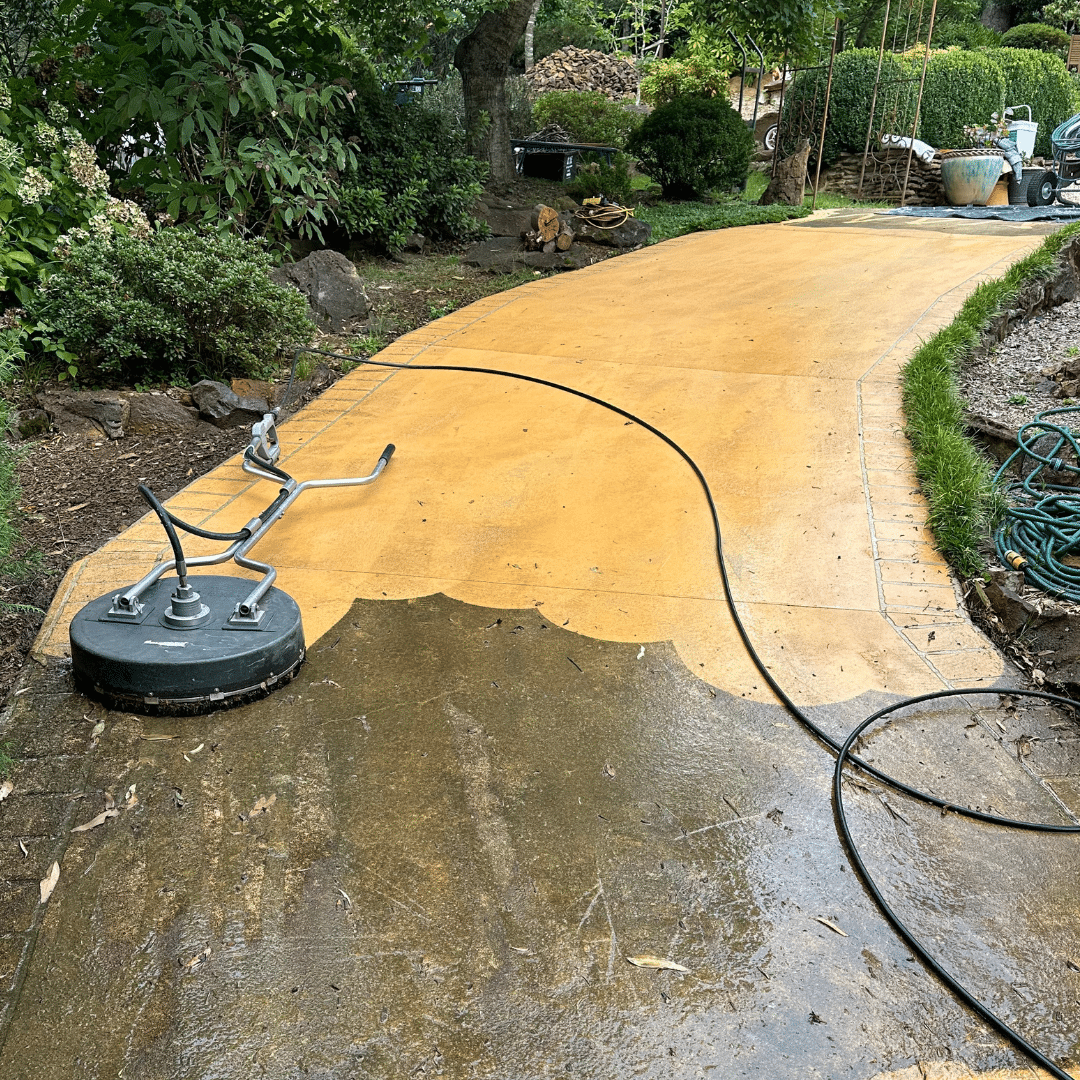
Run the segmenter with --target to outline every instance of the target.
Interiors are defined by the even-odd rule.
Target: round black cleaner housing
[[[279,493],[266,509],[235,533],[216,533],[185,522],[171,514],[145,485],[138,489],[159,518],[171,544],[173,559],[158,564],[141,580],[120,593],[102,595],[88,604],[74,617],[69,630],[74,680],[81,691],[103,698],[110,705],[137,712],[192,713],[209,711],[256,698],[290,681],[303,661],[305,648],[300,608],[292,597],[273,586],[277,570],[247,555],[305,489],[367,485],[378,478],[396,449],[388,444],[370,475],[351,478],[297,481],[277,465],[280,452],[273,412],[254,425],[243,461],[244,472],[280,484]],[[229,545],[217,554],[185,558],[177,529]],[[217,565],[230,560],[262,575],[259,580],[229,576],[189,575],[189,568]]]
[[[77,614],[69,628],[74,679],[80,691],[105,699],[112,707],[135,711],[200,712],[246,701],[262,695],[290,680],[303,661],[305,646],[300,609],[294,599],[279,589],[270,588],[260,602],[261,617],[255,624],[229,620],[252,589],[252,580],[228,576],[191,576],[185,588],[194,596],[195,614],[174,615],[179,589],[176,578],[160,579],[139,596],[138,611],[125,618],[114,614],[114,595],[104,595],[90,602]],[[183,596],[178,603],[192,604],[192,596]],[[182,624],[181,618],[192,618],[192,624]]]

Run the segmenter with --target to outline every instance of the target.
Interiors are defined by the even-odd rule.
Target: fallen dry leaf
[[[86,832],[102,824],[108,819],[117,817],[120,811],[114,808],[110,808],[105,810],[94,818],[83,824],[72,829],[72,833]]]
[[[146,741],[165,741],[177,738],[177,736],[173,734],[152,733],[148,734],[141,734],[140,738]]]
[[[663,970],[670,970],[682,973],[689,973],[689,969],[669,959],[660,958],[652,955],[645,954],[636,956],[626,956],[627,961],[635,966]]]
[[[40,903],[46,903],[51,896],[59,879],[60,873],[60,868],[58,862],[54,861],[47,876],[41,880],[39,884],[40,890]]]
[[[811,916],[811,918],[832,930],[832,931],[841,936],[847,937],[848,935],[835,923],[825,918],[818,916]]]
[[[204,747],[206,743],[200,743],[197,747],[193,749],[186,752],[187,755],[193,755],[199,753]]]
[[[276,794],[272,794],[268,797],[262,795],[256,802],[248,816],[250,818],[268,812],[276,802]]]
[[[0,802],[4,801],[13,791],[13,784],[9,781],[4,781],[0,786]]]
[[[605,763],[602,770],[605,776],[609,778],[614,778],[616,774],[615,770],[610,763]]]
[[[211,954],[211,947],[207,946],[204,950],[190,959],[182,965],[182,970],[186,972],[191,970],[208,960]]]

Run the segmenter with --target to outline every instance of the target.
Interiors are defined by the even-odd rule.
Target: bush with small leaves
[[[628,142],[627,151],[639,159],[645,172],[661,184],[665,197],[685,198],[703,195],[714,190],[730,190],[745,181],[754,147],[753,136],[735,110],[724,99],[682,96],[662,105],[647,117]]]
[[[624,148],[628,139],[641,123],[641,116],[627,109],[623,104],[611,101],[599,91],[553,91],[539,95],[533,106],[533,124],[540,129],[551,123],[557,123],[576,141]]]
[[[131,383],[160,379],[269,374],[279,350],[307,343],[315,330],[302,294],[273,284],[268,277],[273,261],[263,242],[164,227],[145,239],[116,235],[73,242],[62,265],[47,280],[27,306],[27,323],[46,330],[74,357],[80,376]]]
[[[1063,58],[1069,46],[1070,36],[1065,30],[1042,23],[1021,23],[1005,31],[1001,39],[1001,45],[1006,48],[1027,49],[1037,50],[1053,54]]]

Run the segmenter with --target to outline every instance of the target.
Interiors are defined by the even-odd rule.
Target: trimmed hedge
[[[877,49],[851,49],[838,54],[834,64],[833,83],[830,95],[830,122],[826,131],[823,159],[823,166],[833,165],[842,153],[862,153],[865,145],[877,69],[878,53]],[[796,131],[811,138],[811,162],[816,161],[819,132],[825,97],[827,70],[800,71],[785,97],[782,154],[792,154],[797,138]],[[914,120],[918,85],[908,81],[916,70],[911,59],[887,52],[882,59],[881,86],[875,111],[875,131],[886,128],[908,132]]]
[[[968,145],[963,126],[988,122],[992,113],[1001,113],[1006,105],[1030,104],[1039,127],[1035,153],[1050,154],[1050,135],[1057,125],[1080,110],[1080,85],[1069,75],[1059,57],[1035,50],[1011,48],[986,48],[973,51],[955,50],[932,53],[928,66],[918,136],[937,149],[961,148]],[[877,50],[854,48],[836,57],[823,160],[825,167],[835,162],[841,153],[863,153],[877,67]],[[909,134],[913,120],[922,58],[885,54],[873,130]],[[785,97],[782,154],[791,154],[795,145],[795,126],[801,122],[802,134],[810,133],[814,161],[824,99],[826,71],[800,71]]]
[[[1002,68],[1006,86],[1005,105],[1032,105],[1032,118],[1039,123],[1034,154],[1046,156],[1051,154],[1051,134],[1056,126],[1080,110],[1080,86],[1068,73],[1063,62],[1058,56],[1032,49],[1008,48],[995,48],[984,51]],[[1026,110],[1018,110],[1014,118],[1026,119]]]
[[[986,124],[993,113],[1001,114],[1005,106],[1006,86],[1003,70],[986,51],[968,52],[958,49],[932,55],[927,69],[919,137],[937,149],[965,148],[970,143],[963,130],[965,125]]]
[[[1063,30],[1046,24],[1036,23],[1023,23],[1012,27],[1002,35],[1001,45],[1007,48],[1036,50],[1052,54],[1064,59],[1071,37]]]

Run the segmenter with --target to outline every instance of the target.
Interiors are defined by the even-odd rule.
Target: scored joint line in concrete
[[[950,688],[994,678],[1003,670],[994,645],[968,619],[957,580],[937,550],[924,542],[918,546],[907,537],[908,552],[899,549],[885,534],[913,508],[910,519],[929,535],[926,520],[927,503],[920,493],[911,450],[903,430],[902,394],[898,375],[918,344],[950,323],[975,285],[999,277],[1006,268],[1031,249],[1027,243],[935,298],[913,324],[870,366],[857,383],[857,403],[861,462],[876,577],[882,612],[901,640]],[[937,615],[948,615],[943,624],[950,634],[968,642],[962,650],[945,652],[931,647],[937,633],[905,622],[907,614],[933,607]],[[898,574],[897,554],[908,553],[908,574]],[[883,458],[897,463],[886,472],[880,468]]]

